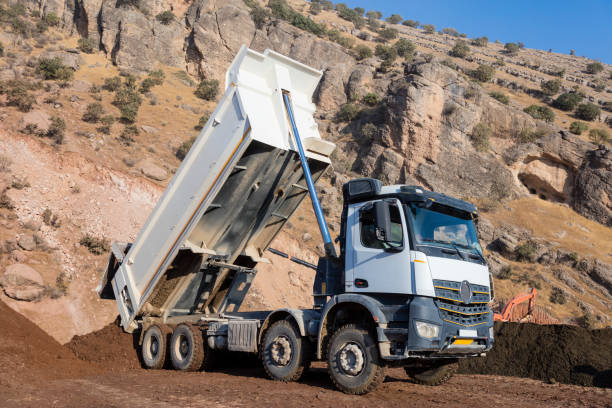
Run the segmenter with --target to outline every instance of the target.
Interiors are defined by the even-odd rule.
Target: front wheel
[[[385,370],[380,358],[377,344],[373,335],[367,330],[360,328],[353,324],[348,324],[338,329],[332,336],[329,342],[327,354],[329,376],[337,387],[345,393],[359,395],[367,393],[375,389],[385,380]]]
[[[423,368],[405,367],[406,374],[416,383],[431,386],[435,386],[440,385],[448,381],[455,373],[458,369],[458,362],[453,360],[444,362],[434,363],[432,366]]]

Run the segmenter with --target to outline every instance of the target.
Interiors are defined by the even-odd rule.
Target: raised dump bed
[[[123,328],[129,333],[138,328],[140,317],[147,316],[161,318],[163,322],[192,320],[187,315],[200,316],[236,312],[244,299],[256,272],[257,262],[268,262],[263,253],[308,192],[301,164],[283,100],[283,92],[290,94],[297,127],[314,180],[318,179],[329,164],[334,145],[321,139],[313,115],[315,108],[311,98],[323,73],[269,50],[261,54],[243,46],[227,71],[225,93],[133,244],[115,243],[108,265],[98,290],[101,297],[116,298]]]

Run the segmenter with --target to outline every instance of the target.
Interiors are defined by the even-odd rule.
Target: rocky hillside
[[[316,95],[317,117],[322,135],[337,144],[333,165],[321,184],[321,197],[334,234],[338,232],[340,185],[351,177],[366,175],[391,183],[416,184],[477,202],[482,212],[479,228],[496,281],[498,303],[532,286],[539,288],[538,304],[542,311],[561,321],[597,327],[612,325],[612,154],[608,145],[611,101],[610,65],[593,74],[593,60],[479,41],[376,20],[362,21],[345,11],[317,10],[301,0],[264,2],[236,0],[29,0],[16,2],[0,1],[0,104],[0,216],[1,298],[62,342],[106,325],[115,315],[114,303],[97,299],[93,289],[105,264],[109,240],[133,240],[219,96],[226,69],[242,43],[259,51],[271,48],[325,72]],[[262,267],[244,307],[310,306],[311,271],[271,256],[274,264]],[[309,206],[306,201],[273,246],[314,262],[321,249]]]

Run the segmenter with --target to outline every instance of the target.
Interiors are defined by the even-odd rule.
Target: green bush
[[[408,60],[412,58],[416,48],[412,42],[404,38],[400,38],[393,46],[396,50],[398,55]]]
[[[208,112],[205,113],[205,114],[200,117],[197,125],[193,127],[197,130],[201,130],[206,124],[210,117],[210,113]]]
[[[609,143],[611,139],[609,133],[604,129],[591,129],[589,132],[589,138],[593,143],[598,144]]]
[[[556,98],[553,102],[553,106],[561,110],[566,111],[571,111],[576,108],[577,105],[582,101],[583,97],[581,94],[575,93],[563,93]]]
[[[130,123],[135,122],[142,99],[138,93],[131,88],[124,85],[116,92],[114,100],[112,102],[119,110],[121,114],[120,118],[125,122]]]
[[[20,111],[25,112],[29,112],[32,108],[36,101],[34,96],[28,92],[28,88],[22,84],[18,84],[9,89],[6,93],[7,95],[7,105],[17,107]]]
[[[157,14],[156,19],[157,20],[162,24],[167,25],[171,24],[175,19],[176,18],[173,12],[169,10],[164,11],[164,12]]]
[[[553,287],[551,293],[550,298],[549,298],[551,303],[559,304],[562,305],[566,303],[567,301],[567,296],[565,292],[561,289],[557,287]]]
[[[569,131],[574,134],[579,135],[581,135],[584,131],[588,130],[588,125],[583,122],[577,121],[573,121],[570,125]]]
[[[413,28],[417,28],[419,25],[419,21],[413,20],[406,20],[402,22],[402,25],[408,26]]]
[[[541,85],[541,89],[543,94],[550,96],[557,94],[561,89],[562,84],[561,80],[557,79],[553,79],[555,80],[550,80],[542,82]]]
[[[511,42],[505,44],[504,47],[505,52],[510,55],[516,55],[519,51],[519,46],[516,44]]]
[[[532,143],[542,137],[546,135],[547,131],[544,129],[537,129],[533,130],[529,129],[522,129],[517,136],[517,141],[520,143]]]
[[[342,106],[338,112],[335,119],[339,122],[350,122],[357,118],[360,114],[360,110],[358,106],[351,103],[347,103]]]
[[[257,29],[262,29],[270,18],[270,12],[266,9],[257,5],[251,9],[250,14],[251,18],[255,25]]]
[[[478,92],[475,87],[469,86],[471,87],[466,88],[463,95],[464,99],[470,99],[476,96]]]
[[[219,87],[219,81],[215,79],[205,80],[201,81],[196,90],[195,95],[199,98],[210,101],[213,101],[216,97],[218,93]]]
[[[115,118],[111,115],[107,115],[100,118],[101,127],[100,125],[96,130],[107,135],[110,134],[111,128],[115,120]]]
[[[384,60],[395,60],[397,57],[397,50],[393,47],[386,46],[379,44],[378,44],[375,49],[375,50],[374,54]]]
[[[139,90],[140,93],[144,94],[150,91],[155,84],[155,82],[152,78],[146,77],[141,83]]]
[[[490,146],[490,140],[491,130],[485,123],[481,122],[474,126],[470,134],[470,138],[475,149],[482,152],[489,150]]]
[[[371,48],[367,46],[363,45],[359,45],[355,47],[355,51],[357,60],[361,60],[372,57],[373,56],[373,52]]]
[[[362,28],[365,24],[365,20],[362,15],[364,14],[359,14],[357,10],[345,8],[338,11],[338,16],[344,19],[353,23],[356,28]]]
[[[179,160],[183,160],[186,156],[196,139],[196,136],[194,136],[189,139],[181,144],[178,148],[175,154],[176,156]]]
[[[596,92],[601,92],[604,90],[605,90],[606,85],[606,81],[605,81],[600,78],[595,78],[590,85]]]
[[[586,69],[586,71],[590,74],[596,74],[603,71],[604,67],[600,62],[595,62],[587,64]]]
[[[505,105],[508,105],[510,100],[508,96],[501,92],[495,91],[493,91],[489,93],[489,95],[498,101]]]
[[[92,123],[96,123],[100,121],[105,112],[103,106],[99,103],[91,103],[87,105],[86,110],[82,118],[83,121]]]
[[[374,93],[370,92],[363,97],[363,102],[367,105],[371,106],[375,106],[379,104],[381,100],[379,96]]]
[[[476,80],[480,82],[490,82],[493,78],[496,70],[492,66],[484,64],[480,64],[479,67],[471,72],[471,76]]]
[[[322,9],[325,10],[330,11],[328,10],[333,10],[334,6],[332,2],[329,0],[319,0],[319,2],[321,6]]]
[[[38,70],[37,68],[38,73],[42,75],[44,79],[49,80],[67,81],[73,79],[74,71],[70,68],[64,65],[60,57],[56,57],[54,58],[42,58],[39,62]]]
[[[515,250],[515,254],[517,258],[517,260],[522,261],[531,261],[535,255],[537,248],[534,242],[528,241],[517,246]]]
[[[378,131],[378,128],[372,123],[367,123],[361,127],[361,134],[369,141],[370,141],[374,138]]]
[[[80,245],[85,247],[93,254],[98,255],[102,255],[110,250],[110,244],[108,240],[104,238],[98,238],[93,236],[89,234],[84,235],[80,241]]]
[[[512,275],[512,269],[510,265],[504,265],[500,270],[500,271],[496,277],[502,280],[510,279]]]
[[[455,37],[459,37],[460,35],[458,31],[454,28],[450,27],[447,27],[442,29],[442,33]]]
[[[55,13],[51,12],[49,13],[47,13],[44,18],[45,22],[50,26],[56,26],[59,24],[60,20],[60,19]]]
[[[139,131],[137,126],[132,124],[133,125],[126,125],[123,130],[118,139],[120,143],[125,145],[128,146],[132,145],[135,141],[134,136],[138,135]]]
[[[423,30],[428,34],[432,34],[435,33],[435,26],[431,24],[426,24],[422,26]]]
[[[160,70],[155,70],[157,71],[152,71],[148,74],[148,78],[149,78],[153,81],[154,85],[162,85],[164,81],[165,77],[164,71]]]
[[[392,14],[392,15],[388,17],[385,19],[388,23],[395,24],[399,24],[404,19],[398,14]]]
[[[108,91],[113,92],[117,91],[121,86],[122,85],[121,78],[117,76],[109,78],[105,78],[102,88]]]
[[[52,138],[56,144],[62,144],[64,138],[66,127],[65,121],[60,117],[56,116],[52,116],[50,125],[47,131],[46,136]]]
[[[471,44],[475,46],[482,47],[486,47],[488,44],[488,37],[484,36],[480,37],[479,37],[472,40]]]
[[[390,40],[394,39],[398,37],[398,32],[395,28],[387,27],[379,32],[379,34],[380,38],[386,40]]]
[[[591,121],[597,118],[601,114],[601,109],[597,105],[590,103],[582,103],[576,108],[575,112],[575,116],[580,119],[587,121]]]
[[[310,5],[309,9],[309,13],[313,14],[314,15],[318,15],[321,11],[321,6],[320,4],[315,2],[311,2]]]
[[[470,50],[469,46],[467,44],[464,40],[458,40],[450,52],[450,55],[454,57],[460,58],[464,58],[469,54]]]
[[[4,49],[5,51],[4,45],[1,41],[0,43],[0,57],[3,57],[4,55]]]
[[[523,110],[530,115],[535,119],[543,120],[549,123],[551,123],[554,121],[555,115],[553,111],[548,107],[546,106],[531,105]]]
[[[87,54],[91,54],[95,52],[96,44],[94,40],[89,38],[80,38],[78,41],[78,49]]]

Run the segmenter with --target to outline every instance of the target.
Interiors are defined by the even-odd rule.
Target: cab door
[[[347,225],[346,272],[345,291],[352,292],[387,293],[408,294],[412,293],[412,281],[410,267],[410,254],[406,222],[400,201],[396,199],[387,199],[390,205],[389,210],[391,221],[391,244],[384,244],[376,238],[374,203],[378,200],[352,205],[348,210]]]

